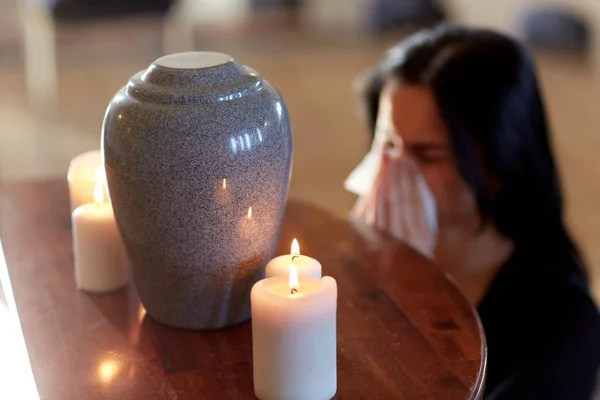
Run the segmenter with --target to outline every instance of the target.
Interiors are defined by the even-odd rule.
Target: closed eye
[[[452,158],[452,154],[451,150],[448,145],[444,144],[432,143],[425,144],[414,144],[409,147],[408,150],[415,158],[421,162],[426,163],[433,163],[440,162],[448,160]]]

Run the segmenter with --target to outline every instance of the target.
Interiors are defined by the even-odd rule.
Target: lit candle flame
[[[106,183],[107,179],[106,178],[106,174],[104,168],[101,166],[100,166],[96,168],[95,173],[95,179],[98,184],[98,182],[102,183]]]
[[[252,207],[249,207],[247,215],[247,218],[250,219],[252,218]]]
[[[93,198],[95,202],[99,205],[103,205],[105,198],[105,194],[104,196],[106,177],[105,172],[102,167],[98,167],[95,172],[96,184],[94,188]]]
[[[226,190],[227,188],[227,183],[226,179],[223,179],[223,183],[222,186],[223,190]]]
[[[99,205],[102,205],[104,202],[104,190],[103,185],[100,181],[95,185],[93,197],[95,202]]]
[[[299,288],[298,276],[294,261],[292,262],[290,266],[289,279],[289,286],[291,294],[297,293]]]
[[[299,244],[296,238],[294,238],[291,247],[291,255],[294,256],[298,256],[300,255],[300,251]]]

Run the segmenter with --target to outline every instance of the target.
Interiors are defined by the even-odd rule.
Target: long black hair
[[[514,241],[517,246],[524,244],[565,256],[581,267],[580,257],[563,223],[561,189],[549,141],[547,121],[533,63],[526,49],[515,40],[492,31],[451,26],[442,26],[415,34],[390,50],[379,65],[370,74],[363,93],[370,128],[374,131],[381,90],[388,79],[395,78],[406,84],[425,85],[431,89],[449,132],[453,151],[460,174],[475,194],[480,213],[484,220],[492,221],[500,232]],[[500,188],[497,192],[490,189],[490,180],[500,182]]]

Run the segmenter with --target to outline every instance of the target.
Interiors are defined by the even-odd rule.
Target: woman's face
[[[436,103],[433,92],[427,86],[405,85],[393,80],[386,84],[381,95],[377,124],[376,141],[384,137],[388,146],[401,147],[417,161],[425,179],[436,201],[440,228],[453,227],[461,227],[474,230],[479,222],[476,202],[472,192],[460,174],[452,150],[449,134]]]

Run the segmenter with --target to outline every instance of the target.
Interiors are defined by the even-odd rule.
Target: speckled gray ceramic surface
[[[117,92],[107,109],[102,130],[103,156],[116,219],[129,256],[135,285],[146,311],[158,321],[173,326],[194,329],[211,329],[239,323],[250,317],[249,291],[254,282],[263,277],[265,264],[273,257],[286,202],[291,169],[292,141],[288,112],[278,92],[255,71],[220,53],[193,52],[167,56],[157,60],[146,70],[135,74],[126,86]]]

